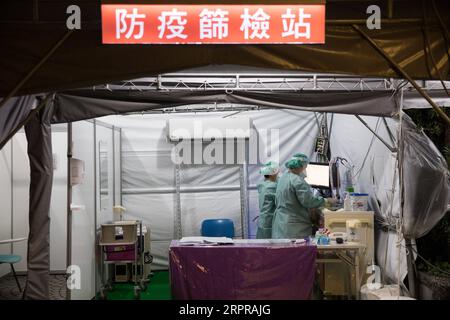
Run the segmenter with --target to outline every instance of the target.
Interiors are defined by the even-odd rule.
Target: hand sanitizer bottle
[[[344,211],[352,211],[351,201],[350,196],[350,195],[347,191],[344,201]]]

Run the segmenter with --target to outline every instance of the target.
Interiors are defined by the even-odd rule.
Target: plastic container
[[[370,196],[366,193],[351,193],[350,195],[352,211],[368,211],[368,196]]]
[[[138,227],[136,221],[121,221],[120,223],[110,224],[103,224],[101,227],[101,236],[100,243],[109,244],[128,244],[132,242],[136,241],[137,235],[137,231]]]
[[[395,300],[399,299],[400,300],[405,300],[401,298],[406,298],[408,297],[399,296],[400,292],[398,286],[396,285],[384,285],[382,288],[374,290],[370,290],[367,286],[366,284],[362,286],[360,291],[362,300]]]
[[[347,192],[345,199],[344,200],[344,210],[347,211],[352,211],[352,206],[350,196]]]
[[[319,236],[318,241],[317,239],[317,244],[320,245],[328,245],[330,244],[330,240],[329,237],[323,236]]]

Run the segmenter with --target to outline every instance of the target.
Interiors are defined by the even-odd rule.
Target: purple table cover
[[[170,275],[173,299],[211,300],[277,300],[310,299],[312,292],[315,274],[316,246],[291,244],[239,244],[215,246],[181,246],[177,240],[171,242],[169,253]]]

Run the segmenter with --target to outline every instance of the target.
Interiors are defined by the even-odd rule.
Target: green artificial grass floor
[[[169,276],[169,271],[155,271],[153,277],[151,277],[146,290],[141,292],[140,300],[171,300],[171,294]],[[107,300],[134,300],[134,284],[130,282],[131,283],[115,283],[113,286],[113,290],[107,293]]]

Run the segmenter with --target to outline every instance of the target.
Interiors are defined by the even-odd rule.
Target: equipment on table
[[[329,230],[324,228],[321,228],[316,232],[315,237],[315,243],[318,245],[326,245],[330,244],[330,237],[329,239],[330,232]]]
[[[337,241],[338,238],[342,239],[344,242],[348,240],[348,238],[347,233],[343,232],[332,232],[330,235],[330,240],[338,242]]]
[[[234,224],[232,220],[228,219],[207,219],[202,222],[201,231],[201,235],[205,237],[221,237],[234,238]]]
[[[350,195],[348,192],[345,196],[344,203],[344,210],[347,211],[352,211],[352,207],[351,202]]]
[[[350,193],[350,195],[352,211],[367,211],[368,209],[368,194],[366,193]]]
[[[333,197],[335,197],[342,202],[345,198],[347,193],[349,193],[349,188],[353,191],[353,166],[347,159],[340,157],[336,157],[330,160],[330,179]]]
[[[305,181],[311,186],[317,188],[324,188],[328,189],[330,186],[330,178],[329,173],[330,175],[329,163],[312,163],[312,162],[307,165],[306,170],[306,176]]]

